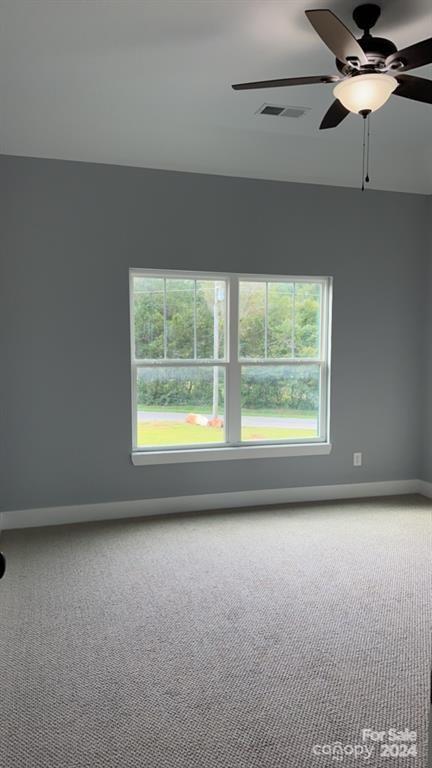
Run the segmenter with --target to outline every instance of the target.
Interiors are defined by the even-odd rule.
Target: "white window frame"
[[[142,465],[166,463],[316,455],[323,455],[331,453],[330,430],[330,409],[332,278],[291,275],[270,275],[136,268],[131,268],[129,272],[130,308],[131,391],[132,435],[132,463],[137,466]],[[135,358],[133,278],[143,276],[203,280],[226,280],[225,357],[218,360],[173,360],[169,359],[143,360]],[[137,446],[137,369],[141,367],[207,367],[217,365],[225,370],[225,432],[226,442],[216,445],[212,443],[193,446],[166,446],[145,448]],[[321,285],[320,351],[318,358],[249,359],[239,357],[239,282],[314,282]],[[283,441],[241,442],[241,412],[240,389],[242,365],[253,366],[301,365],[314,364],[320,366],[320,416],[318,437]]]

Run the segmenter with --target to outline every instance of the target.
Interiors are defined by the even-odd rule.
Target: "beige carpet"
[[[304,768],[315,766],[426,766],[432,596],[432,525],[430,503],[418,496],[383,500],[299,506],[154,520],[137,520],[6,532],[0,540],[8,558],[7,575],[0,585],[0,765],[6,768]],[[362,745],[361,728],[408,728],[417,731],[418,759],[378,757],[378,746],[370,760],[345,753],[343,761],[313,754],[314,745]]]

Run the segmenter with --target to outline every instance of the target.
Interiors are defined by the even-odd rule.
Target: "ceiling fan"
[[[327,9],[306,10],[305,14],[319,36],[336,57],[336,66],[341,74],[289,78],[236,84],[231,87],[235,90],[242,90],[312,84],[335,84],[333,91],[336,98],[325,115],[319,129],[333,128],[340,124],[350,112],[357,113],[365,118],[372,112],[384,105],[392,93],[416,101],[432,104],[432,81],[404,73],[408,71],[432,63],[432,37],[399,50],[389,39],[371,36],[370,32],[382,12],[377,4],[362,4],[353,11],[353,19],[363,34],[358,40],[334,13]]]

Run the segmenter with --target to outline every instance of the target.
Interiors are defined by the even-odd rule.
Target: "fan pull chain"
[[[369,118],[370,114],[370,110],[364,110],[360,113],[363,118],[363,141],[362,164],[362,183],[361,190],[365,191],[365,183],[369,183],[370,179],[369,174],[370,152],[370,123]]]
[[[370,180],[369,176],[370,154],[370,115],[368,115],[367,120],[367,150],[366,171],[366,175],[365,180],[368,184]]]

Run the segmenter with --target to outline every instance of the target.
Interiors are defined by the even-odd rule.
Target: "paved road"
[[[243,426],[258,427],[277,427],[297,429],[316,429],[317,423],[315,419],[288,418],[264,416],[247,416],[242,420]],[[184,422],[187,414],[184,412],[169,412],[165,413],[161,412],[138,411],[138,420],[141,422],[164,420],[162,421]]]

